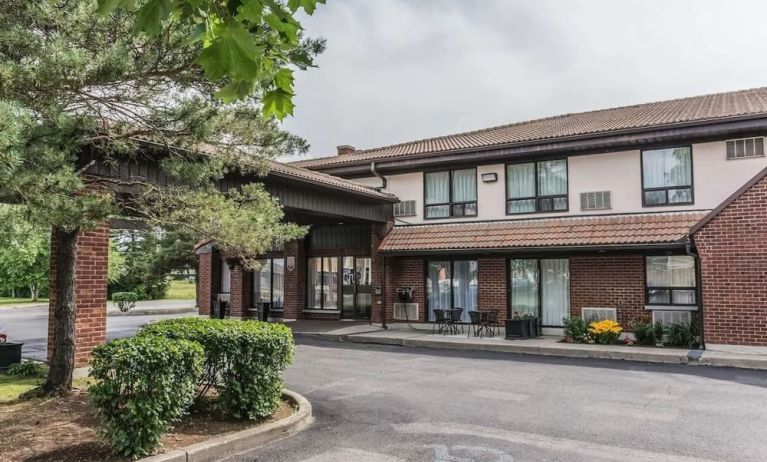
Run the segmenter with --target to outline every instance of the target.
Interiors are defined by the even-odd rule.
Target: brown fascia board
[[[558,253],[567,252],[590,253],[602,251],[609,252],[650,251],[671,251],[684,249],[687,244],[687,239],[683,238],[674,242],[659,243],[637,244],[595,245],[565,246],[510,247],[504,248],[480,248],[446,249],[408,250],[383,250],[379,252],[388,256],[421,256],[444,255],[497,255],[501,254],[510,255],[514,254],[519,255],[547,253]]]
[[[761,180],[767,176],[767,168],[764,168],[725,200],[697,223],[690,228],[689,234],[693,235],[705,226],[731,204],[747,191]]]
[[[452,164],[486,164],[501,161],[508,161],[512,156],[516,159],[532,158],[563,153],[577,153],[581,155],[614,151],[617,149],[693,140],[706,141],[728,135],[740,135],[761,133],[767,131],[767,113],[749,116],[743,116],[645,128],[624,130],[559,138],[551,140],[540,140],[482,147],[401,156],[364,159],[325,166],[306,166],[305,168],[343,177],[355,177],[370,176],[370,164],[375,163],[377,172],[386,173],[416,170],[433,166],[446,166]]]
[[[388,198],[382,194],[375,194],[375,190],[369,193],[339,186],[301,176],[297,176],[286,173],[271,171],[270,170],[266,176],[281,178],[291,181],[298,181],[309,185],[318,187],[322,189],[330,189],[348,194],[366,198],[367,199],[374,202],[381,202],[396,203],[400,201],[396,196],[390,194]]]

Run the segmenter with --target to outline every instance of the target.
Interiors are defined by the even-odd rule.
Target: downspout
[[[384,254],[383,259],[382,289],[381,301],[382,303],[382,310],[381,314],[382,318],[382,326],[384,329],[388,329],[386,322],[386,294],[387,294],[386,290],[387,270],[387,258]],[[385,184],[385,178],[384,181]]]
[[[696,292],[696,299],[698,303],[698,309],[700,341],[700,348],[705,350],[704,329],[704,313],[702,289],[702,262],[699,254],[693,250],[694,245],[693,236],[689,234],[688,239],[685,247],[687,255],[693,257],[695,262]]]
[[[387,187],[387,181],[386,177],[380,174],[376,169],[376,164],[375,162],[371,162],[370,168],[370,172],[376,177],[380,179],[381,179],[382,183],[380,187],[376,187],[375,189],[380,190],[386,189]]]

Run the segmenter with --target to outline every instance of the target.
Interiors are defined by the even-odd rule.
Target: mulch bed
[[[48,399],[36,399],[0,405],[0,462],[53,462],[123,462],[131,459],[114,455],[112,450],[97,435],[98,419],[85,391],[76,389],[70,396]],[[284,402],[270,419],[258,422],[228,420],[208,399],[162,438],[162,447],[159,452],[180,448],[203,441],[211,437],[260,425],[287,417],[296,411],[291,404]]]

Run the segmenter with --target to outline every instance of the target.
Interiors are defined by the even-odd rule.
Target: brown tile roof
[[[745,116],[767,115],[767,87],[678,99],[557,116],[521,122],[479,130],[398,144],[374,149],[360,150],[353,154],[298,161],[292,164],[310,168],[332,167],[336,165],[433,153],[440,153],[530,142],[547,141],[575,136],[607,134],[623,130],[666,127],[687,123],[720,120]]]
[[[311,170],[298,166],[270,160],[268,175],[280,176],[280,177],[293,179],[297,181],[323,186],[339,190],[346,191],[376,199],[380,199],[390,202],[398,202],[397,197],[393,194],[379,191],[371,187],[338,177]],[[209,145],[200,145],[196,151],[207,156],[216,156],[218,153],[215,146]],[[163,147],[164,143],[158,142],[149,137],[137,136],[133,138],[140,142]]]
[[[424,225],[395,227],[383,241],[378,250],[385,252],[410,252],[444,250],[485,250],[523,248],[596,246],[603,247],[633,245],[673,243],[682,241],[692,226],[705,216],[707,212],[679,212],[583,217],[575,217],[476,223]]]

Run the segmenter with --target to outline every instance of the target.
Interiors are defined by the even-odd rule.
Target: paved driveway
[[[301,434],[230,460],[235,461],[385,462],[404,461],[691,461],[696,460],[767,461],[767,373],[739,370],[653,365],[609,361],[552,359],[489,353],[461,353],[398,347],[341,344],[307,339],[298,348],[296,363],[287,373],[287,386],[305,395],[313,403],[317,423]]]

